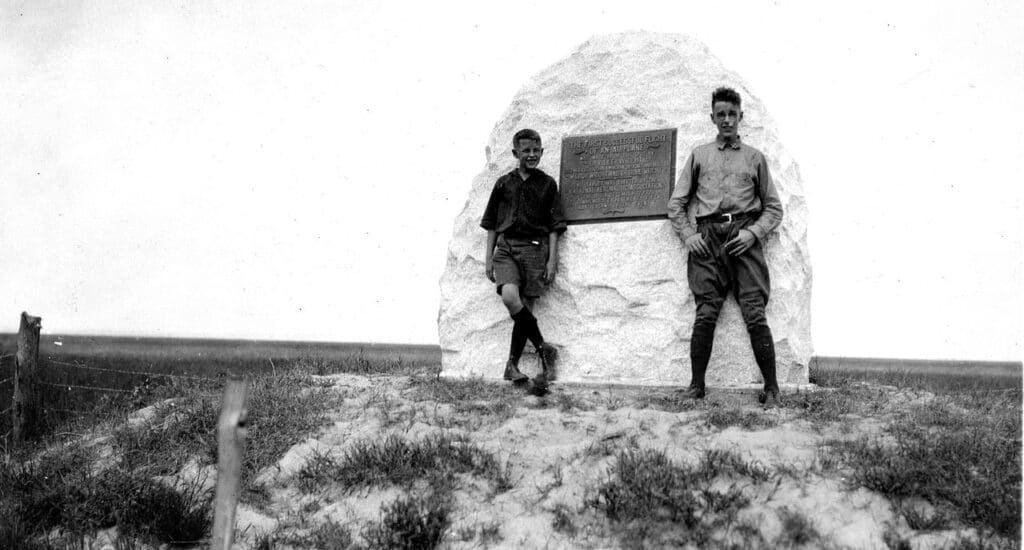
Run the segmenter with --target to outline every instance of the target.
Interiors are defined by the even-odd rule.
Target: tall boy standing
[[[761,152],[741,141],[738,130],[743,117],[740,94],[729,88],[718,88],[713,92],[711,119],[719,131],[715,141],[695,147],[683,169],[668,204],[669,218],[688,252],[688,282],[695,299],[696,313],[690,345],[692,380],[687,392],[691,398],[703,398],[705,394],[705,374],[711,353],[715,329],[722,304],[730,291],[734,292],[748,332],[754,355],[764,381],[764,390],[758,399],[768,406],[777,405],[779,398],[773,338],[764,313],[770,294],[769,274],[763,251],[763,240],[782,220],[782,206],[770,174],[767,160]],[[696,224],[692,223],[687,214],[687,206],[694,209]]]
[[[546,344],[531,310],[532,304],[555,279],[557,268],[557,239],[567,229],[555,180],[537,168],[543,151],[540,135],[534,130],[522,129],[513,136],[513,154],[518,160],[517,168],[499,178],[494,186],[480,224],[487,232],[485,275],[497,285],[497,291],[513,320],[509,357],[506,363],[504,378],[515,383],[525,383],[529,378],[518,370],[518,364],[527,340],[532,342],[541,360],[542,372],[535,380],[535,385],[543,390],[548,378],[553,378],[556,349]]]

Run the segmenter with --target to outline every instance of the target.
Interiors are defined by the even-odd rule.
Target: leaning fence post
[[[25,311],[21,313],[14,370],[14,389],[12,399],[13,418],[12,423],[12,440],[15,445],[20,444],[28,434],[38,430],[42,412],[38,384],[38,353],[41,318],[28,315]]]
[[[211,550],[228,550],[232,546],[235,521],[235,515],[239,492],[246,431],[246,403],[247,385],[244,379],[230,378],[226,385],[221,413],[218,425],[218,469],[215,499],[215,512]]]

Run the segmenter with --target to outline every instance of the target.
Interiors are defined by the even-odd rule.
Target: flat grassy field
[[[976,389],[1005,389],[1022,388],[1022,366],[1020,362],[998,361],[935,360],[837,357],[817,356],[812,358],[810,366],[812,382],[828,386],[838,379],[871,381],[876,383],[900,385],[915,384],[934,389],[945,387],[955,390]]]
[[[671,388],[585,388],[555,383],[547,397],[528,396],[506,384],[440,379],[437,347],[66,337],[46,340],[40,352],[51,384],[46,406],[74,412],[51,412],[44,430],[25,448],[5,451],[0,478],[0,548],[118,548],[201,547],[208,541],[216,454],[215,426],[225,373],[247,373],[250,381],[249,422],[237,538],[246,548],[979,548],[1020,548],[1021,486],[1021,386],[1019,365],[982,365],[985,376],[970,376],[970,365],[905,362],[886,369],[880,360],[826,359],[811,366],[818,391],[786,394],[782,408],[762,411],[751,395],[712,391],[704,401],[686,400]]]
[[[257,374],[291,368],[299,363],[324,371],[358,372],[360,368],[372,370],[371,364],[390,364],[399,369],[439,369],[441,350],[432,345],[271,341],[100,336],[55,336],[43,334],[40,343],[44,399],[47,404],[47,422],[51,427],[74,415],[93,414],[97,403],[106,403],[122,392],[137,394],[137,389],[167,383],[174,378],[165,375],[214,378],[228,374]],[[832,357],[814,357],[811,364],[812,383],[834,385],[837,380],[861,380],[893,385],[985,389],[1021,388],[1021,364],[1012,362],[959,361]],[[16,349],[16,334],[0,334],[0,356],[13,354]],[[12,382],[0,383],[0,412],[11,406]],[[13,357],[0,358],[0,381],[11,377]],[[4,414],[0,418],[0,435],[10,430],[10,418]]]
[[[43,334],[40,340],[40,357],[43,398],[47,408],[47,422],[52,426],[74,415],[93,415],[97,404],[124,400],[121,393],[138,394],[138,389],[169,383],[173,379],[170,375],[182,377],[215,378],[229,374],[256,375],[289,369],[300,363],[314,369],[343,369],[354,372],[364,369],[374,369],[378,365],[392,365],[397,369],[437,369],[440,363],[440,351],[437,346],[396,344],[303,342],[94,336],[54,336]],[[16,350],[16,334],[0,334],[0,356],[14,354]],[[10,407],[13,384],[0,384],[0,412]],[[13,375],[13,356],[0,358],[0,381]],[[0,435],[10,430],[10,418],[4,414],[0,419]]]
[[[171,374],[214,375],[223,371],[253,373],[272,368],[271,360],[279,367],[300,360],[342,360],[358,354],[368,360],[401,360],[408,365],[432,365],[440,362],[440,348],[429,345],[234,340],[224,339],[154,338],[106,336],[53,336],[43,333],[40,342],[40,356],[62,360],[120,361],[139,370],[159,371]],[[16,349],[16,334],[0,334],[0,354],[13,353]]]

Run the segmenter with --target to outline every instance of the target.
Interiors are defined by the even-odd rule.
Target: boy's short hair
[[[541,138],[540,134],[536,131],[531,129],[522,129],[515,133],[512,142],[514,148],[518,146],[519,140],[524,139],[534,140],[539,143],[541,142]]]
[[[741,107],[741,98],[738,92],[731,88],[725,87],[718,87],[712,94],[712,107],[716,102],[723,101],[730,102],[735,104],[739,107]]]

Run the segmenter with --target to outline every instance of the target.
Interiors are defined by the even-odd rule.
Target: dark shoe
[[[545,343],[538,352],[540,359],[543,372],[547,379],[553,381],[556,379],[556,367],[558,356],[558,349],[550,344]]]
[[[686,398],[695,399],[702,399],[705,397],[706,391],[704,387],[690,386],[683,393]]]
[[[759,392],[758,397],[758,402],[763,405],[765,409],[770,409],[782,407],[782,402],[780,394],[777,389],[770,389]]]
[[[514,382],[512,383],[524,382],[529,379],[528,376],[519,371],[518,367],[515,361],[511,359],[509,359],[506,365],[504,373],[504,379],[507,380]]]
[[[533,395],[540,397],[547,395],[549,391],[548,386],[548,379],[544,372],[534,377],[531,381],[530,387],[528,388],[528,392]]]

